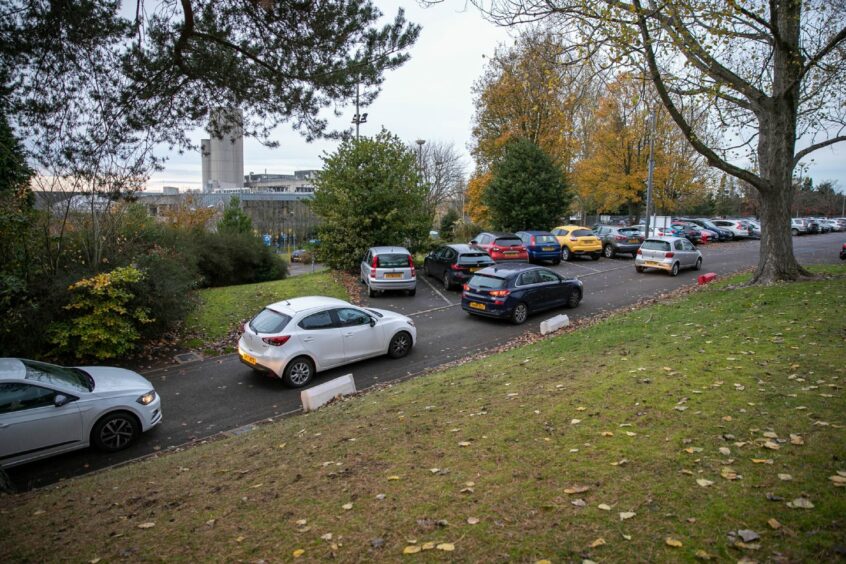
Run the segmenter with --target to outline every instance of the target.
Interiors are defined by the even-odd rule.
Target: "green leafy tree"
[[[503,158],[494,164],[492,171],[493,177],[483,196],[484,202],[489,208],[490,220],[495,228],[511,231],[526,229],[550,229],[568,208],[570,195],[562,173],[548,156],[535,144],[525,139],[517,139],[506,145]]]
[[[454,208],[450,207],[443,216],[440,221],[439,230],[440,237],[445,241],[449,241],[453,240],[455,224],[460,218],[458,211]]]
[[[427,240],[432,218],[425,204],[427,189],[420,179],[415,154],[395,136],[384,130],[373,138],[345,141],[336,152],[325,158],[324,167],[317,178],[315,196],[311,204],[315,214],[324,220],[319,232],[321,257],[332,268],[350,270],[355,269],[368,247],[379,245],[402,245],[414,250]]]
[[[218,231],[222,233],[234,233],[247,234],[252,233],[253,228],[251,218],[240,208],[240,198],[237,196],[232,196],[230,202],[226,205],[221,219],[217,225]]]

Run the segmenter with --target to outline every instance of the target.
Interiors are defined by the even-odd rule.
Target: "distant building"
[[[295,171],[293,175],[279,174],[255,174],[251,172],[245,177],[244,184],[250,193],[272,192],[281,193],[290,193],[309,194],[314,192],[314,187],[313,182],[318,170],[303,170],[301,171]]]
[[[211,135],[210,139],[201,139],[202,175],[202,191],[208,193],[220,190],[241,189],[244,185],[243,115],[239,109],[214,109],[211,114],[208,130]]]

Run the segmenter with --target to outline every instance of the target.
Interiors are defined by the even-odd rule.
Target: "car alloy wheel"
[[[672,267],[671,272],[670,270],[670,275],[674,277],[678,275],[679,271],[679,263],[675,262]]]
[[[561,254],[561,260],[564,261],[569,261],[570,259],[570,252],[569,248],[565,247],[562,247]]]
[[[641,273],[643,273],[645,269],[644,267],[640,266],[635,266],[636,272]]]
[[[445,271],[443,277],[443,285],[445,290],[450,290],[452,286],[451,281],[450,283],[449,273]]]
[[[118,412],[107,415],[98,421],[93,430],[92,437],[94,443],[96,447],[102,450],[112,452],[123,449],[133,442],[139,432],[139,426],[134,416],[124,412]]]
[[[698,258],[696,263],[694,269],[698,271],[701,269],[702,262],[702,258]]]
[[[306,357],[297,357],[289,363],[284,372],[283,380],[288,386],[295,387],[302,387],[312,380],[314,372],[314,366],[311,360]]]
[[[613,248],[612,245],[608,244],[604,246],[604,254],[606,258],[613,258],[615,253]]]
[[[410,334],[404,331],[401,331],[393,336],[389,344],[388,354],[392,358],[398,359],[407,355],[411,348],[412,342]]]
[[[582,296],[580,290],[574,289],[569,296],[567,304],[569,308],[574,308],[578,306],[581,300]]]
[[[799,234],[799,233],[798,229],[795,229],[795,228],[791,230],[793,236],[798,236]]]
[[[521,302],[516,305],[512,313],[512,319],[513,323],[518,325],[524,323],[528,316],[528,308],[525,304]]]

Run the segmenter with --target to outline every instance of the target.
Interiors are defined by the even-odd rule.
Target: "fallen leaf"
[[[345,510],[350,510],[353,508],[353,504],[351,503],[347,503],[341,506]]]
[[[292,552],[292,556],[295,558],[298,558],[302,556],[305,552],[305,550],[303,549],[297,549]]]
[[[605,437],[609,437],[614,436],[614,433],[609,431],[605,431],[600,434]]]
[[[772,450],[778,450],[780,449],[780,445],[772,441],[767,441],[762,445],[766,448]]]
[[[390,475],[392,476],[388,476],[387,479],[389,481],[396,481],[400,480],[400,476],[396,475]]]
[[[689,447],[685,449],[684,450],[684,451],[690,454],[702,452],[704,448],[698,447]]]
[[[730,456],[731,452],[729,448],[725,447],[720,447],[719,450],[720,454],[721,454],[724,456]]]
[[[636,516],[636,513],[632,512],[620,512],[619,515],[621,521],[630,519]]]
[[[724,479],[732,481],[742,478],[736,471],[729,467],[723,467],[721,470],[721,475]]]
[[[235,537],[235,542],[239,543],[243,542],[246,538],[245,536],[241,535],[239,535],[236,539]]]
[[[586,492],[590,490],[590,486],[582,485],[575,485],[564,489],[564,492],[568,494],[575,494],[582,493]]]
[[[606,541],[602,538],[600,537],[595,540],[590,544],[590,548],[596,548],[600,546],[606,545]]]
[[[90,564],[98,564],[101,560],[101,558],[100,557],[96,557],[88,561],[89,563]]]
[[[46,511],[42,509],[37,509],[39,510],[34,511],[32,515],[35,516],[41,515],[46,513]]]
[[[403,554],[413,554],[418,553],[422,550],[420,546],[412,545],[411,545],[404,547]]]
[[[463,447],[468,447],[472,444],[468,441],[462,441],[458,443],[458,446]]]
[[[441,470],[438,468],[430,468],[429,471],[434,474],[438,473]]]
[[[702,487],[707,487],[712,486],[714,482],[709,480],[700,478],[696,480],[697,484]]]
[[[572,501],[571,500],[571,504],[577,507],[584,507],[588,504],[582,499],[577,499]]]
[[[775,530],[779,530],[782,526],[780,522],[774,518],[770,518],[767,522],[770,527]]]
[[[790,481],[793,479],[792,475],[784,473],[778,473],[778,478],[783,481]]]
[[[707,552],[703,550],[700,549],[696,551],[694,555],[697,559],[702,560],[709,560],[713,559],[713,556]]]
[[[795,434],[790,434],[790,443],[794,445],[805,445],[804,440],[802,436]]]
[[[665,540],[665,544],[669,546],[678,548],[683,546],[683,543],[680,541],[671,537],[667,537]]]
[[[480,521],[478,518],[474,517],[470,517],[467,519],[467,523],[471,525],[475,525],[479,523]]]
[[[425,551],[428,550],[432,550],[436,547],[434,542],[425,542],[421,545],[421,549]]]
[[[442,543],[435,546],[439,550],[450,552],[455,550],[454,544],[450,543]]]
[[[542,559],[544,560],[539,560],[534,563],[535,564],[552,564],[550,560]]]
[[[155,522],[146,522],[138,525],[137,524],[137,528],[142,529],[147,529],[155,527]]]
[[[682,412],[688,409],[687,406],[682,406],[676,405],[678,406],[674,406],[674,409],[678,411]]]
[[[627,436],[632,437],[636,436],[638,434],[635,432],[627,431],[626,434]]]
[[[778,439],[778,435],[774,432],[768,431],[767,432],[763,432],[762,435],[763,437],[773,439]]]
[[[787,505],[788,507],[796,509],[813,509],[814,507],[813,503],[809,499],[802,497],[794,499],[792,502],[788,502]]]
[[[579,419],[574,419],[576,418],[572,419],[571,418],[570,424],[574,425],[577,424],[578,424],[582,421]]]
[[[837,487],[841,487],[846,486],[846,477],[837,474],[829,477],[829,480],[832,481],[833,485]]]
[[[750,460],[756,464],[773,464],[773,459],[758,459],[754,458]]]
[[[331,541],[333,537],[333,534],[331,533],[326,533],[326,534],[320,536],[321,539],[327,541]]]
[[[610,511],[611,509],[612,508],[608,505],[603,503],[601,504],[597,505],[598,509],[605,511]]]
[[[307,519],[300,519],[296,521],[296,524],[299,526],[303,526],[307,524]]]

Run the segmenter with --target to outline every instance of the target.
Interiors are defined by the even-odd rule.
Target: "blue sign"
[[[265,233],[263,236],[263,242],[265,246],[270,246],[271,244],[271,237],[269,234]]]

